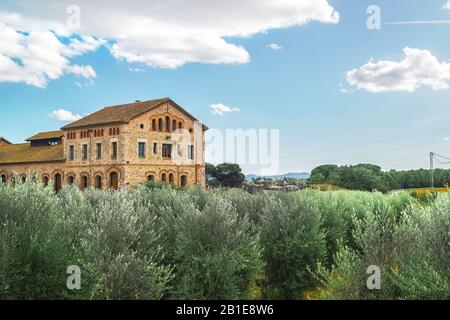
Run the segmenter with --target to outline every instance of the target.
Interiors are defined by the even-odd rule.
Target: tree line
[[[328,164],[319,166],[312,171],[307,183],[314,184],[332,184],[343,188],[353,190],[376,191],[386,192],[399,189],[424,188],[430,187],[430,171],[426,169],[399,171],[394,170],[386,171],[382,171],[381,167],[371,164],[361,164],[350,166],[340,166],[332,164]],[[434,169],[434,187],[446,187],[450,181],[450,170],[446,169]]]
[[[206,182],[207,186],[212,187],[216,187],[237,188],[241,187],[245,179],[245,176],[242,172],[242,170],[238,164],[228,163],[223,163],[216,166],[210,163],[206,163],[205,172],[206,177]]]

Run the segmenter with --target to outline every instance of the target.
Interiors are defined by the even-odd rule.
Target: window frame
[[[165,132],[170,133],[171,131],[171,123],[170,118],[171,117],[167,116],[165,118]]]
[[[73,145],[69,145],[69,161],[74,161],[75,159],[75,146]]]
[[[118,140],[114,139],[115,140],[111,140],[110,145],[110,157],[112,161],[117,160],[118,160],[119,147]]]
[[[161,154],[164,159],[172,159],[173,145],[171,144],[163,143],[162,145],[162,149]],[[168,150],[167,149],[169,150],[169,155],[164,155],[168,153],[164,152]]]
[[[88,144],[82,144],[82,161],[88,161]]]
[[[195,160],[195,147],[192,143],[191,145],[188,145],[187,156],[188,160]]]
[[[137,141],[137,155],[139,159],[145,159],[146,157],[146,150],[147,152],[146,144],[147,144],[146,140],[142,140],[142,139]],[[143,148],[141,151],[141,146],[143,146]],[[142,150],[142,154],[141,152]]]
[[[103,147],[101,142],[97,142],[96,145],[96,158],[97,160],[101,160],[102,159],[103,151]]]

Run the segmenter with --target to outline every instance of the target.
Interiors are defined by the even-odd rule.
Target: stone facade
[[[113,188],[134,186],[149,180],[160,181],[179,186],[205,185],[204,140],[205,127],[170,99],[166,99],[148,111],[144,112],[126,121],[115,123],[88,124],[81,127],[70,126],[62,128],[64,135],[61,141],[63,155],[61,161],[42,162],[38,163],[2,164],[0,159],[0,177],[9,179],[14,171],[22,176],[30,172],[39,173],[42,179],[51,179],[57,189],[66,184],[76,184],[82,189],[87,187],[104,188]],[[130,108],[134,108],[135,104],[130,104]],[[114,107],[110,112],[115,112]],[[104,113],[110,111],[99,111]]]

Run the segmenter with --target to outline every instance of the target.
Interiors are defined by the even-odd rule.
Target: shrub
[[[450,248],[448,211],[450,203],[448,196],[439,198],[432,206],[425,207],[421,204],[408,200],[402,195],[396,199],[393,195],[374,202],[371,209],[363,219],[355,219],[353,235],[356,247],[344,246],[337,252],[332,268],[327,268],[319,264],[316,273],[317,278],[323,283],[318,292],[321,298],[336,299],[445,299],[450,296],[450,281],[448,265]],[[369,265],[378,265],[381,270],[381,290],[369,290],[366,286],[367,276],[366,271]]]
[[[362,192],[322,192],[315,190],[292,192],[262,192],[251,194],[237,190],[205,191],[197,188],[175,189],[160,185],[144,185],[125,191],[114,192],[93,190],[80,191],[74,187],[66,187],[58,194],[38,183],[30,176],[25,184],[17,176],[14,184],[0,184],[0,299],[253,299],[257,298],[290,299],[312,298],[335,299],[450,299],[450,196],[441,194],[420,202],[406,193],[391,195]],[[71,291],[66,288],[67,268],[70,264],[81,267],[81,291]],[[368,291],[366,270],[371,264],[381,267],[382,290]]]
[[[87,192],[81,192],[74,188],[64,188],[60,195],[61,207],[65,215],[67,228],[73,239],[81,245],[86,255],[79,260],[89,281],[85,281],[84,289],[89,298],[98,299],[158,299],[162,297],[169,287],[169,283],[172,278],[171,271],[171,266],[164,266],[160,264],[162,256],[154,224],[156,217],[152,215],[139,203],[139,199],[134,192],[128,193],[124,191],[114,192],[91,190]]]
[[[15,186],[0,184],[0,299],[39,299],[43,298],[56,299],[61,299],[69,297],[69,293],[66,287],[67,276],[66,271],[68,266],[75,264],[78,252],[77,248],[71,246],[70,239],[64,231],[61,217],[59,215],[58,200],[51,190],[33,182],[30,178],[26,183],[22,183],[20,177],[15,177],[16,181]]]
[[[317,284],[306,267],[314,265],[319,261],[323,261],[326,255],[325,236],[321,229],[321,216],[317,204],[308,197],[308,193],[297,192],[299,193],[277,193],[270,205],[263,209],[264,219],[261,228],[261,237],[264,261],[267,265],[267,285],[265,294],[267,298],[298,299],[303,297],[303,292]]]
[[[251,225],[247,217],[240,217],[236,211],[229,202],[217,196],[210,194],[204,206],[191,208],[182,212],[175,221],[167,220],[164,229],[166,234],[173,234],[172,243],[167,243],[166,251],[170,257],[175,266],[172,297],[176,299],[248,299],[251,295],[250,288],[252,284],[256,282],[262,271],[261,249],[258,241],[258,237],[251,232]]]

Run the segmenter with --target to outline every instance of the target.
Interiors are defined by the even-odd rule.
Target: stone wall
[[[101,181],[102,188],[111,187],[111,173],[116,173],[119,178],[119,186],[124,187],[146,182],[150,175],[156,181],[161,181],[165,173],[167,183],[172,176],[174,185],[180,186],[183,175],[187,186],[194,185],[205,186],[204,137],[203,127],[174,105],[169,102],[132,120],[127,124],[100,126],[65,131],[64,140],[64,153],[65,163],[26,164],[18,165],[0,165],[0,175],[2,171],[9,179],[13,171],[23,175],[29,172],[37,172],[53,181],[56,173],[61,174],[63,186],[71,182],[82,187],[82,177],[88,177],[88,186],[95,187]],[[162,144],[172,144],[172,158],[162,158]],[[138,157],[138,142],[145,142],[145,157]],[[118,143],[118,152],[116,160],[111,158],[112,145],[114,141]],[[163,131],[152,127],[152,119],[158,127],[158,119],[163,120]],[[194,145],[194,159],[188,159],[188,149],[190,145]],[[96,150],[98,142],[102,147],[102,156],[98,159]],[[165,120],[167,116],[170,120],[170,132],[165,131]],[[87,145],[87,159],[83,159],[82,155],[83,145]],[[70,146],[74,146],[74,158],[70,159]],[[172,126],[175,119],[177,129],[174,133]],[[153,143],[157,144],[156,153],[153,152]],[[178,129],[180,123],[182,124],[183,130]]]
[[[0,165],[0,175],[6,175],[8,181],[10,181],[13,174],[15,173],[21,176],[26,176],[32,173],[39,173],[39,178],[42,182],[44,177],[48,178],[49,181],[53,179],[56,174],[60,173],[64,180],[64,176],[65,164],[62,162],[50,162],[48,163],[24,164],[18,164]]]

